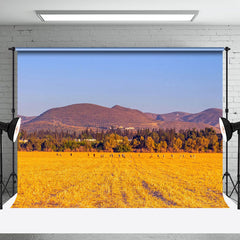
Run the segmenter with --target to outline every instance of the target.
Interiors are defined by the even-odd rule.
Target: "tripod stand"
[[[14,187],[14,185],[17,181],[17,174],[14,172],[12,172],[9,177],[6,184],[7,185],[3,184],[4,189],[3,187],[2,195],[5,191],[8,193],[9,197],[10,197],[14,196],[15,192]],[[11,196],[8,190],[7,189],[8,184],[11,178],[12,178],[13,183],[13,187],[12,191],[13,193]]]
[[[2,136],[3,132],[1,128],[0,130],[0,209],[2,209],[3,203],[2,196],[5,190],[6,189],[7,192],[9,196],[10,196],[10,195],[7,189],[6,188],[6,186],[3,182],[3,171],[2,156]],[[4,186],[4,190],[3,188]]]
[[[3,178],[2,174],[3,170],[2,163],[2,134],[3,132],[0,128],[0,209],[2,209],[3,201],[2,202],[2,198],[3,190],[2,192],[3,182]]]
[[[237,166],[238,164],[237,169],[238,167],[237,174],[237,180],[236,184],[235,184],[233,189],[230,195],[231,198],[231,196],[234,191],[235,190],[237,194],[237,208],[240,209],[240,130],[238,130],[238,162]]]
[[[234,184],[234,182],[232,178],[230,173],[228,171],[228,142],[226,142],[226,171],[223,175],[222,179],[223,181],[226,176],[226,195],[230,198],[235,190],[238,195],[238,191],[236,187],[237,184]],[[228,196],[228,178],[229,178],[232,184],[233,188],[230,194]]]
[[[10,197],[14,196],[15,192],[15,184],[17,181],[17,175],[15,172],[15,164],[14,166],[15,160],[15,145],[13,141],[12,146],[12,171],[8,178],[6,185],[4,185],[3,194],[5,190],[6,191]],[[13,48],[9,48],[8,50],[12,51],[12,118],[16,117],[15,116],[15,47],[11,47]],[[12,195],[8,192],[7,187],[11,178],[12,178]]]
[[[238,193],[236,187],[232,178],[229,172],[228,171],[228,142],[226,142],[226,170],[224,174],[223,175],[222,179],[223,181],[225,177],[226,179],[226,195],[230,198],[234,191],[235,190],[238,195]],[[226,119],[228,119],[228,111],[229,113],[228,104],[228,52],[230,49],[229,47],[225,47],[224,49],[226,52],[226,107],[225,111],[226,115]],[[233,186],[233,189],[230,195],[228,195],[228,186],[229,178]]]

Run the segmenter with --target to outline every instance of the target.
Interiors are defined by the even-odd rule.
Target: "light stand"
[[[15,118],[9,123],[0,122],[0,209],[2,209],[3,201],[2,202],[2,197],[3,193],[6,188],[6,187],[3,183],[3,173],[2,154],[2,135],[3,131],[7,132],[8,136],[9,139],[13,142],[14,142],[18,139],[17,138],[20,128],[21,122],[21,118]],[[3,188],[4,185],[4,190]]]
[[[15,145],[13,141],[12,146],[12,171],[8,178],[6,185],[4,186],[3,193],[6,189],[7,194],[8,193],[9,197],[14,196],[15,192],[15,184],[17,180],[17,175],[15,172]],[[13,48],[9,48],[8,50],[12,51],[12,110],[11,108],[12,115],[12,119],[16,118],[15,117],[15,47],[11,47]],[[12,194],[11,196],[7,189],[7,187],[11,179],[12,177]]]
[[[6,186],[3,182],[3,171],[2,156],[2,135],[3,131],[4,130],[0,129],[0,195],[1,193],[0,197],[1,195],[0,200],[0,209],[2,209],[3,202],[2,199],[2,195],[4,191],[3,188],[3,186],[5,190]],[[9,192],[7,190],[6,188],[6,190],[8,193],[9,195]]]
[[[238,135],[238,162],[237,179],[237,183],[234,185],[233,183],[233,187],[234,187],[230,195],[231,196],[235,189],[238,197],[238,204],[237,206],[239,210],[240,208],[240,122],[235,123],[231,123],[225,118],[219,118],[219,122],[220,128],[223,138],[224,142],[228,142],[232,137],[233,132],[237,131]]]
[[[238,209],[240,209],[240,130],[238,130],[238,160],[237,169],[238,167],[237,174],[237,180],[236,184],[235,184],[233,189],[230,195],[231,196],[235,189],[236,193],[237,191],[238,201],[237,199],[238,205]]]
[[[238,209],[240,209],[240,130],[238,130],[238,169],[237,178],[237,182],[235,186],[234,185],[234,189],[237,185],[238,187],[238,191],[237,189],[238,195]]]
[[[2,131],[0,128],[0,195],[1,193],[0,200],[0,209],[2,209],[2,205],[3,205],[2,201],[2,197],[3,189],[2,191],[3,183],[3,178],[2,173],[3,175],[2,171],[3,173],[2,160]]]
[[[222,179],[223,181],[226,176],[226,194],[229,198],[231,196],[234,190],[236,190],[237,191],[235,187],[234,186],[234,182],[229,172],[228,171],[228,142],[226,142],[226,166],[225,164],[226,169],[225,173],[223,175]],[[226,118],[228,121],[228,111],[229,113],[228,104],[228,52],[230,49],[229,47],[225,47],[226,55],[226,109],[225,107]],[[228,178],[229,178],[234,188],[230,195],[228,195]]]
[[[3,192],[3,187],[6,188],[6,187],[3,182],[3,171],[2,156],[2,135],[3,131],[4,130],[0,129],[0,195],[1,193],[0,197],[1,195],[0,200],[0,209],[2,209],[3,202],[2,199],[2,195],[4,191]]]

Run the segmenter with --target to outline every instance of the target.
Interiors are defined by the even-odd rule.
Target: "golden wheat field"
[[[13,207],[18,208],[90,208],[167,208],[171,207],[180,208],[214,208],[227,207],[222,195],[222,154],[214,153],[202,153],[197,154],[183,153],[168,153],[162,154],[152,153],[126,153],[122,154],[114,153],[72,153],[66,152],[62,153],[50,152],[18,152],[18,195]]]

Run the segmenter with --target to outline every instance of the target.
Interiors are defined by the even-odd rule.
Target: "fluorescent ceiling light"
[[[192,21],[197,15],[199,11],[63,11],[36,11],[36,13],[41,20],[45,22],[100,22],[123,22],[121,21],[128,22],[184,22],[188,22]]]

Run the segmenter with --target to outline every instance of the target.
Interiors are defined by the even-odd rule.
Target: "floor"
[[[3,233],[240,233],[240,211],[237,210],[236,204],[226,197],[225,200],[230,208],[220,209],[161,209],[75,209],[64,208],[62,209],[12,209],[11,207],[16,197],[16,195],[3,205],[3,209],[0,213],[0,232]]]
[[[64,239],[73,240],[160,240],[193,240],[191,239],[198,240],[226,240],[224,239],[233,240],[239,240],[240,234],[0,234],[0,239],[9,240],[15,240],[13,239],[20,240],[66,240]]]
[[[3,204],[7,202],[9,198],[9,196],[5,191],[2,196]]]

